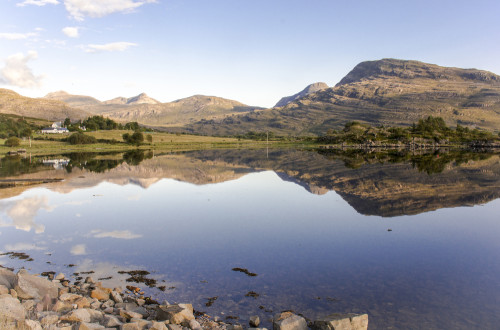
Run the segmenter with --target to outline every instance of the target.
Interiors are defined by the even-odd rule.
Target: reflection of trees
[[[14,156],[7,156],[0,159],[0,177],[5,177],[25,174],[37,172],[43,166],[42,162],[38,159],[34,158],[30,160],[30,158],[25,158],[18,155]]]
[[[447,167],[445,166],[452,163],[459,165],[472,160],[475,161],[488,159],[495,153],[486,152],[482,153],[460,150],[448,151],[444,152],[440,151],[436,151],[423,154],[413,154],[409,151],[405,150],[391,150],[367,152],[363,150],[353,149],[342,150],[338,149],[319,149],[317,152],[329,159],[334,160],[339,160],[343,161],[345,166],[352,169],[357,169],[366,164],[383,163],[400,163],[409,162],[412,166],[420,171],[429,174],[440,173]]]
[[[111,157],[118,155],[115,153],[73,153],[65,155],[70,161],[65,170],[70,173],[74,167],[92,172],[99,173],[103,173],[116,167],[125,162],[129,165],[135,166],[140,164],[143,160],[152,158],[153,154],[152,152],[145,152],[142,150],[134,150],[123,153],[122,159],[112,158]],[[108,155],[110,158],[104,158]]]

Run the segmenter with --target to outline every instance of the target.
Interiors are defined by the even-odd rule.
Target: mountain
[[[141,124],[158,127],[180,126],[196,122],[202,120],[218,120],[228,116],[243,113],[249,113],[261,108],[252,106],[248,106],[239,102],[218,97],[212,96],[196,95],[171,102],[166,103],[162,103],[143,93],[131,98],[119,97],[106,101],[102,102],[87,96],[73,95],[63,92],[49,93],[45,98],[59,100],[67,103],[68,106],[78,108],[95,115],[102,115],[118,121],[127,122],[136,121]]]
[[[358,121],[368,123],[375,126],[381,125],[390,126],[407,126],[430,115],[442,117],[449,126],[461,125],[497,131],[500,126],[500,76],[490,72],[473,69],[450,68],[421,62],[392,59],[384,59],[376,61],[363,62],[359,64],[334,87],[321,90],[302,97],[280,108],[269,109],[249,114],[244,114],[223,119],[200,122],[186,126],[185,131],[204,134],[219,135],[241,134],[250,131],[271,131],[283,135],[310,135],[323,134],[330,129],[342,129],[347,121]]]
[[[52,99],[40,98],[31,98],[22,96],[12,90],[4,89],[0,89],[0,113],[17,115],[35,118],[46,119],[52,121],[58,121],[63,120],[68,117],[72,119],[83,119],[89,116],[89,113],[83,110],[74,108],[61,101]]]
[[[302,91],[291,96],[284,97],[279,100],[274,107],[281,107],[285,106],[290,103],[303,97],[316,92],[330,87],[325,83],[321,82],[317,82],[309,85],[304,89]]]
[[[121,97],[115,98],[111,100],[103,102],[105,104],[115,104],[126,105],[147,104],[158,104],[162,103],[150,97],[145,93],[142,93],[134,97],[128,98]]]
[[[50,93],[45,96],[44,99],[55,100],[61,101],[65,103],[69,106],[73,108],[84,108],[90,106],[96,105],[101,103],[100,101],[94,98],[89,96],[79,95],[73,95],[68,93],[64,91],[59,91]]]

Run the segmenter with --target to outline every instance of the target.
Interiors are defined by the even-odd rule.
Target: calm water
[[[469,155],[446,153],[427,155],[372,155],[306,151],[226,150],[190,152],[182,154],[66,155],[50,158],[65,160],[55,164],[42,159],[2,159],[2,179],[27,179],[56,178],[64,181],[39,185],[0,189],[0,252],[26,252],[33,261],[13,259],[6,255],[0,257],[0,264],[18,269],[24,267],[34,272],[55,271],[67,274],[94,271],[93,278],[113,277],[103,281],[105,285],[127,285],[124,270],[148,270],[157,282],[156,287],[140,286],[157,299],[171,302],[192,302],[197,310],[220,316],[238,316],[241,323],[256,313],[265,321],[281,310],[293,310],[311,319],[335,312],[362,312],[370,315],[370,328],[455,329],[496,329],[500,320],[500,157],[496,155]],[[254,278],[231,270],[236,266],[257,274]],[[209,297],[218,297],[211,306],[206,306]],[[249,292],[257,293],[258,297],[246,296]]]

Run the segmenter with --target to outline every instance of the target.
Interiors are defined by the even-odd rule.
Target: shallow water
[[[192,302],[196,310],[223,317],[236,315],[243,324],[250,315],[258,314],[266,322],[276,311],[293,310],[311,319],[336,312],[369,313],[370,328],[454,329],[494,329],[500,321],[500,198],[500,158],[496,155],[460,162],[453,159],[438,173],[427,173],[410,162],[366,162],[357,168],[349,168],[345,158],[308,151],[258,151],[224,150],[150,156],[135,162],[118,161],[100,171],[90,171],[83,166],[68,169],[39,166],[17,178],[56,177],[65,181],[36,186],[3,189],[0,204],[0,252],[26,252],[34,261],[11,259],[8,254],[0,257],[0,264],[18,269],[24,267],[34,272],[55,271],[67,274],[94,271],[93,278],[113,278],[103,281],[104,285],[126,285],[124,270],[148,270],[157,282],[156,287],[140,286],[157,299],[171,302]],[[246,268],[258,276],[232,271],[234,267]],[[118,156],[95,156],[94,161]],[[217,297],[210,306],[206,306],[209,297]],[[250,292],[258,293],[257,297],[245,296]]]

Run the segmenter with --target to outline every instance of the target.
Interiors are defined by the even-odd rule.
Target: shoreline
[[[52,272],[44,273],[45,276],[34,275],[21,268],[17,273],[0,266],[0,328],[5,329],[49,329],[53,330],[60,329],[68,330],[83,329],[140,329],[195,330],[208,329],[237,330],[249,328],[259,328],[261,321],[258,316],[251,316],[248,324],[231,323],[194,310],[192,304],[186,303],[170,304],[166,301],[161,303],[145,295],[141,288],[133,286],[110,288],[103,287],[101,282],[97,282],[88,275],[84,281],[71,283],[62,273],[56,274]],[[343,329],[364,330],[368,328],[368,314],[331,314],[317,320],[311,321],[290,311],[284,311],[274,315],[272,322],[273,330],[337,329],[341,325]]]

